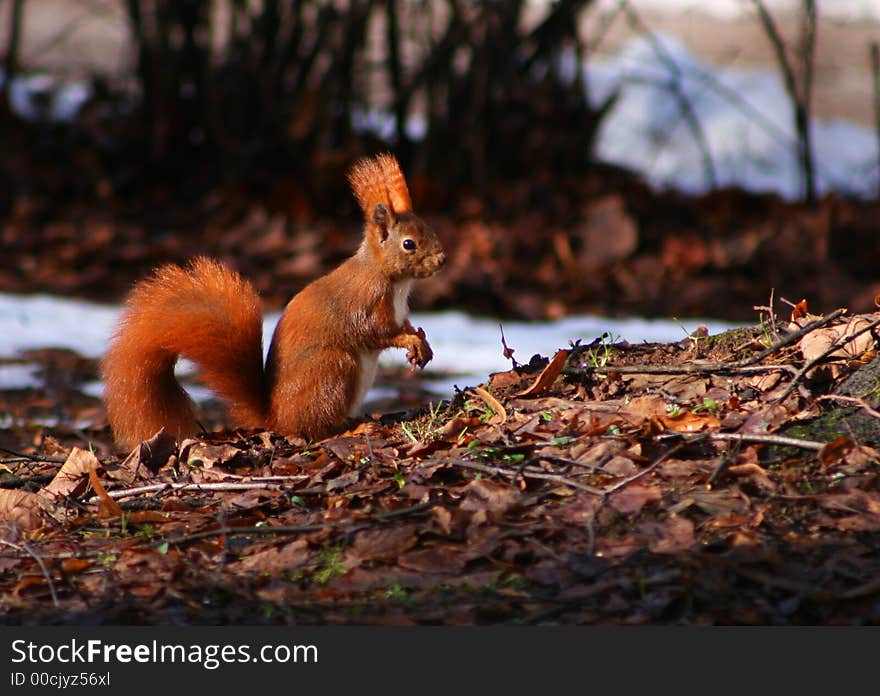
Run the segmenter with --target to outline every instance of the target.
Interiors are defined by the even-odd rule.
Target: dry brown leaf
[[[693,522],[684,516],[669,516],[665,521],[657,523],[650,523],[649,527],[642,531],[650,531],[649,549],[654,553],[663,554],[679,553],[690,549],[695,545],[694,527]]]
[[[803,299],[795,305],[792,309],[790,320],[792,322],[794,322],[801,318],[805,317],[809,314],[808,309],[808,304],[806,299]]]
[[[637,465],[629,458],[619,455],[615,455],[601,467],[602,470],[614,475],[623,477],[635,474],[638,470]]]
[[[767,392],[777,385],[780,381],[782,377],[782,372],[771,372],[766,374],[756,375],[745,380],[745,385],[750,386],[761,392]]]
[[[93,566],[94,564],[94,560],[77,558],[69,558],[62,561],[61,566],[62,571],[67,574],[75,574],[83,571]]]
[[[517,505],[520,499],[520,494],[512,486],[484,479],[474,479],[466,486],[466,493],[459,509],[472,512],[481,511],[501,515]]]
[[[89,479],[93,489],[100,500],[98,513],[100,517],[122,517],[123,511],[113,498],[111,498],[102,484],[97,474],[96,468],[93,465],[88,472]]]
[[[711,516],[728,515],[741,513],[745,514],[748,509],[748,504],[741,494],[735,489],[701,490],[696,489],[689,492],[689,497],[693,499],[696,506],[706,514]]]
[[[766,470],[757,464],[750,462],[734,465],[728,467],[727,471],[735,476],[748,478],[760,488],[765,490],[772,491],[776,491],[776,485],[770,478]]]
[[[238,570],[248,572],[258,572],[277,573],[301,567],[307,563],[314,554],[309,549],[308,541],[304,539],[299,539],[291,542],[275,545],[247,555],[234,565]]]
[[[416,545],[419,525],[415,524],[408,524],[400,527],[365,530],[357,533],[349,553],[345,556],[352,556],[358,565],[364,561],[388,561],[396,559],[400,554]]]
[[[172,517],[166,513],[155,510],[137,510],[130,512],[127,516],[129,524],[163,524],[172,521]]]
[[[667,429],[677,432],[698,432],[703,430],[720,428],[720,420],[715,416],[708,414],[696,414],[689,412],[683,412],[679,417],[673,418],[666,416],[660,417],[660,420]]]
[[[242,450],[229,444],[223,444],[215,445],[202,442],[198,440],[188,440],[181,444],[180,451],[180,461],[190,466],[206,469],[229,462],[242,455]]]
[[[508,418],[508,414],[502,404],[491,394],[486,390],[481,387],[474,387],[473,391],[493,410],[495,415],[492,417],[491,421],[498,424],[502,424],[506,422]]]
[[[94,453],[74,447],[70,452],[67,459],[53,479],[47,486],[40,490],[38,494],[54,501],[75,494],[80,495],[86,491],[89,481],[89,472],[92,467],[99,467],[100,463]]]
[[[843,340],[869,325],[872,317],[853,317],[846,321],[832,326],[813,330],[801,338],[799,347],[805,360],[810,361],[825,355],[836,342]],[[855,359],[875,347],[875,341],[871,331],[866,331],[844,345],[828,353],[828,358]],[[831,370],[831,377],[838,376],[841,367],[833,364],[828,366]]]
[[[609,500],[611,507],[622,514],[629,515],[636,515],[646,504],[661,500],[661,490],[659,486],[651,484],[633,483],[612,494]]]
[[[464,567],[467,561],[462,545],[442,544],[409,551],[401,555],[398,562],[401,567],[423,573],[459,573]]]
[[[42,527],[47,520],[44,511],[45,500],[37,494],[21,490],[7,489],[0,489],[0,528],[13,528],[23,532],[31,531]]]
[[[532,384],[524,391],[514,394],[514,396],[520,397],[533,396],[541,393],[550,387],[559,375],[565,364],[570,353],[569,349],[563,349],[558,351],[550,362],[542,371]]]
[[[840,435],[831,442],[825,444],[818,454],[820,460],[825,468],[840,461],[858,445],[852,438]]]
[[[661,397],[654,395],[637,396],[620,408],[620,415],[624,417],[633,425],[638,425],[647,420],[666,415],[668,402]]]
[[[164,427],[150,439],[140,443],[126,458],[118,467],[107,471],[107,476],[129,485],[138,480],[149,478],[159,470],[177,451],[177,442],[175,438],[166,433]]]

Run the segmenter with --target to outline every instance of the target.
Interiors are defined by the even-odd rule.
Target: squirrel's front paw
[[[413,368],[417,367],[424,368],[429,361],[433,358],[433,353],[426,339],[426,335],[423,329],[419,328],[415,333],[411,335],[411,340],[409,343],[406,358]]]

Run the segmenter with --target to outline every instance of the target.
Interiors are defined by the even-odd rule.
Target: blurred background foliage
[[[40,132],[39,143],[74,138],[91,147],[110,171],[116,191],[134,177],[141,186],[145,176],[209,179],[272,176],[284,172],[317,177],[314,198],[326,198],[326,179],[336,176],[333,160],[343,169],[355,156],[392,148],[412,176],[430,172],[430,183],[445,190],[452,181],[459,190],[484,190],[489,180],[579,174],[589,168],[591,144],[602,115],[614,99],[591,109],[581,68],[586,50],[577,28],[580,15],[591,5],[591,0],[562,0],[551,5],[538,23],[527,21],[527,1],[473,2],[466,0],[353,0],[344,3],[321,0],[173,0],[124,0],[124,9],[134,55],[133,78],[115,83],[95,76],[89,101],[71,124],[53,124],[54,133]],[[7,77],[16,74],[25,0],[6,2],[9,25],[4,61]],[[7,136],[14,130],[8,98],[2,111]]]

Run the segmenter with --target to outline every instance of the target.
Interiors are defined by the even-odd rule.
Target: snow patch
[[[69,348],[87,357],[99,358],[106,348],[120,313],[120,308],[45,295],[23,296],[0,293],[0,357],[15,357],[23,350],[46,347]],[[491,372],[509,369],[511,363],[503,357],[498,320],[473,318],[458,312],[413,314],[413,324],[424,328],[435,355],[427,372],[449,372],[454,376],[432,379],[430,385],[440,394],[450,394],[453,383],[461,387],[479,384]],[[692,319],[680,321],[632,319],[613,319],[587,316],[568,318],[553,322],[505,322],[503,326],[507,344],[514,349],[517,362],[527,363],[533,354],[549,355],[577,338],[586,344],[608,332],[614,340],[641,341],[678,341],[702,324],[706,324],[712,334],[734,326],[723,322]],[[0,370],[0,389],[16,388],[28,377],[22,370]],[[379,365],[407,366],[404,350],[389,350],[382,353]],[[267,314],[264,321],[264,351],[268,350],[269,342],[281,313]],[[211,393],[202,388],[188,388],[194,399],[203,400]],[[188,374],[194,370],[190,362],[179,361],[177,374]],[[100,384],[89,384],[89,394],[101,395]],[[375,398],[375,391],[367,395],[368,400]]]
[[[775,192],[790,200],[802,198],[799,165],[796,156],[792,104],[777,73],[767,70],[719,69],[701,63],[674,37],[660,34],[656,47],[649,39],[640,37],[626,44],[615,58],[588,62],[585,78],[591,98],[597,105],[618,89],[620,97],[601,125],[595,153],[598,159],[637,170],[657,188],[672,188],[696,195],[712,189],[704,154],[712,162],[717,186],[737,186],[753,192]],[[870,129],[842,121],[826,122],[815,120],[812,125],[817,194],[832,192],[868,197],[875,196],[880,178],[877,166],[877,137]],[[681,104],[688,104],[705,141],[705,154]]]

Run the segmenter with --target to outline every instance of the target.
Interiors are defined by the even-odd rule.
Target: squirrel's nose
[[[437,262],[438,268],[444,266],[447,260],[447,256],[446,256],[445,252],[441,251],[437,256]]]

